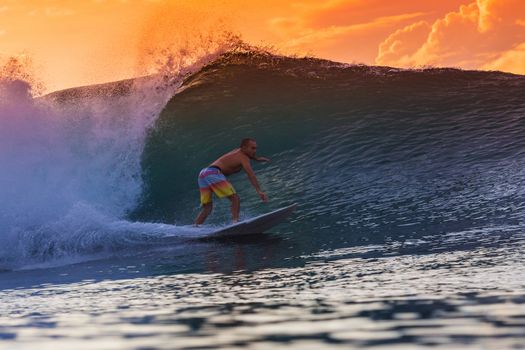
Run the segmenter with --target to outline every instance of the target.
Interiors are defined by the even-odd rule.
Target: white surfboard
[[[285,220],[293,212],[297,205],[295,202],[294,204],[275,210],[271,212],[242,221],[225,227],[219,228],[210,232],[207,237],[211,238],[226,237],[231,237],[259,233],[263,233]]]

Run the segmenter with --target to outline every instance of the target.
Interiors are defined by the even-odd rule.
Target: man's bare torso
[[[233,150],[225,154],[209,165],[220,168],[223,174],[227,176],[238,172],[244,170],[257,193],[263,202],[267,202],[268,198],[265,192],[262,191],[255,174],[251,166],[251,160],[259,162],[267,162],[271,160],[265,157],[260,157],[256,155],[257,144],[254,139],[246,138],[241,141],[241,147]],[[203,223],[213,208],[211,200],[204,203],[201,195],[201,201],[203,208],[195,220],[195,225],[199,225]],[[240,204],[239,197],[233,190],[233,194],[228,196],[232,204],[232,218],[233,222],[237,222],[239,218],[239,206]],[[213,188],[206,186],[208,191],[214,191]],[[199,186],[201,189],[200,178],[199,180]]]
[[[220,168],[223,174],[227,176],[238,172],[242,169],[242,165],[243,161],[249,160],[248,156],[243,153],[239,147],[227,153],[219,158],[210,165],[212,166],[216,166]]]

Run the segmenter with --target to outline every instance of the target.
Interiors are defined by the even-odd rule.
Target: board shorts
[[[215,193],[216,196],[220,198],[228,197],[236,193],[235,189],[232,185],[226,178],[219,168],[211,166],[213,167],[208,167],[201,170],[198,177],[198,182],[200,193],[200,198],[201,206],[212,202],[212,193]]]

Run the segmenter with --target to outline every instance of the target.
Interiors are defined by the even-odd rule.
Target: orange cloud
[[[291,14],[271,19],[268,23],[280,40],[280,46],[297,53],[302,52],[314,53],[318,56],[343,61],[355,61],[367,63],[372,63],[377,55],[377,47],[391,32],[410,24],[413,20],[432,22],[436,16],[444,15],[454,9],[466,0],[444,0],[438,5],[425,1],[413,0],[406,0],[402,2],[396,2],[381,0],[335,0],[324,2],[307,3],[303,1],[295,6],[296,10]]]
[[[504,67],[506,71],[516,72],[520,71],[518,65],[512,63],[522,57],[521,43],[525,43],[525,31],[521,24],[525,15],[523,6],[519,0],[478,0],[467,5],[460,6],[459,10],[448,13],[428,26],[420,22],[411,24],[391,34],[379,46],[379,51],[375,62],[379,64],[406,67],[426,65],[443,66],[455,66],[474,69],[484,69],[484,67]]]
[[[389,36],[380,45],[379,50],[379,54],[376,61],[380,63],[387,63],[396,60],[400,66],[409,66],[411,63],[411,54],[419,48],[426,40],[431,27],[426,21],[420,21],[398,30]]]
[[[497,70],[511,72],[525,75],[525,43],[523,43],[510,50],[503,52],[497,59],[482,66],[481,68],[487,70]]]
[[[410,13],[412,14],[407,14],[385,17],[381,17],[365,23],[361,23],[344,26],[331,26],[317,30],[313,30],[304,28],[296,37],[288,41],[287,45],[291,47],[297,47],[301,46],[306,47],[322,40],[335,40],[353,33],[361,33],[365,31],[374,29],[385,26],[390,26],[404,20],[420,17],[423,13]],[[295,23],[291,22],[277,22],[281,25],[293,27]]]
[[[495,27],[509,26],[513,26],[516,22],[525,20],[525,13],[522,0],[477,0],[477,4],[480,10],[479,27],[481,32],[487,31]]]
[[[305,25],[313,29],[325,28],[332,26],[345,26],[353,24],[373,22],[375,19],[403,15],[417,12],[422,13],[438,15],[443,11],[451,10],[458,7],[465,0],[442,0],[439,5],[428,1],[412,0],[396,1],[374,0],[330,0],[332,1],[318,2],[313,5],[304,5],[300,7],[304,10],[296,14],[301,18]]]
[[[45,7],[47,8],[39,9],[35,9],[29,12],[28,15],[33,16],[37,16],[41,15],[51,17],[57,17],[70,16],[76,13],[72,10],[67,8],[49,7]]]

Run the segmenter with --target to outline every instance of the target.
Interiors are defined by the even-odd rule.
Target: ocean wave
[[[85,256],[147,241],[147,237],[163,237],[162,222],[172,234],[184,234],[184,225],[190,224],[199,209],[196,173],[220,155],[238,146],[241,137],[256,137],[260,153],[273,159],[268,165],[254,165],[258,178],[271,200],[269,207],[260,205],[249,181],[241,175],[231,179],[241,197],[243,214],[248,217],[291,202],[300,202],[292,222],[279,228],[284,232],[302,232],[312,242],[322,245],[329,235],[332,241],[348,242],[349,234],[355,242],[396,237],[418,237],[500,225],[522,225],[525,137],[525,77],[510,74],[449,69],[426,69],[410,70],[342,64],[314,58],[288,57],[246,47],[239,47],[224,54],[210,56],[171,79],[162,74],[117,83],[66,90],[33,100],[28,92],[31,86],[3,85],[2,94],[12,93],[1,105],[0,157],[8,170],[2,174],[0,228],[6,243],[0,253],[1,266],[21,265],[71,256]],[[228,203],[218,202],[210,223],[228,222]],[[152,222],[141,226],[137,232],[134,221]]]

